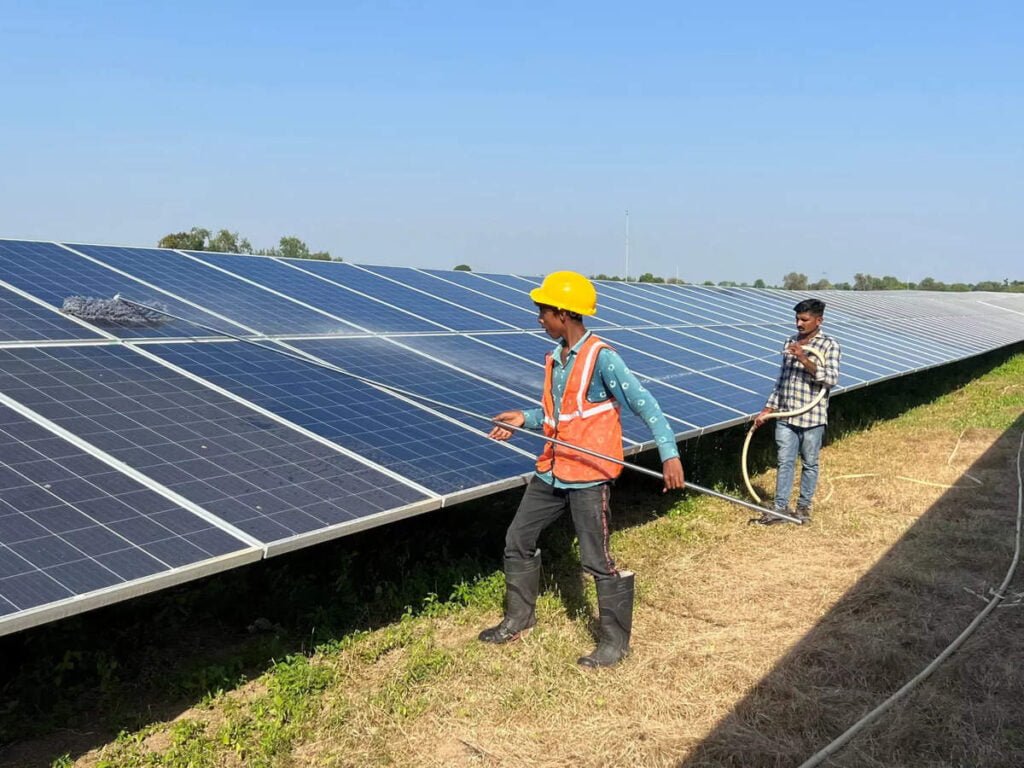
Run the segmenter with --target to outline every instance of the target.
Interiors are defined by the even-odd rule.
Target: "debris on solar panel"
[[[118,296],[109,299],[81,296],[69,296],[63,301],[62,312],[93,323],[135,327],[156,325],[165,321],[164,307],[154,302],[153,309],[146,308],[124,301]]]

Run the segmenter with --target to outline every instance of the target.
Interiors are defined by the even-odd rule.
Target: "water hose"
[[[1020,561],[1022,550],[1022,532],[1024,528],[1024,476],[1022,472],[1022,456],[1024,452],[1024,433],[1021,434],[1016,457],[1016,472],[1018,484],[1013,556],[1003,580],[986,605],[959,635],[924,668],[884,701],[864,715],[833,741],[802,763],[798,768],[813,768],[825,762],[859,733],[877,720],[936,670],[968,639],[991,612],[1005,599],[1007,589],[1014,577]]]
[[[743,479],[748,492],[757,502],[762,503],[761,499],[752,486],[748,471],[748,452],[752,437],[757,428],[756,424],[751,426],[746,435],[742,449],[741,458],[741,467]],[[788,411],[776,412],[767,415],[765,420],[784,418],[800,415],[810,410],[820,403],[828,391],[823,385],[810,403],[798,409]],[[805,351],[816,358],[819,365],[824,365],[824,359],[819,351],[811,347],[804,347]]]
[[[518,432],[608,461],[647,475],[663,479],[663,474],[658,472],[523,428],[514,426],[457,406],[371,379],[326,362],[300,351],[293,352],[276,345],[272,346],[179,316],[163,308],[139,303],[116,294],[112,299],[83,299],[73,296],[64,302],[64,312],[77,316],[76,309],[85,302],[90,308],[89,316],[81,318],[94,322],[117,322],[135,325],[156,323],[155,317],[166,317],[186,323],[214,334],[247,344],[343,375],[370,386],[435,406],[441,407]],[[684,487],[762,513],[768,513],[798,524],[803,522],[797,518],[771,511],[746,501],[687,481]]]

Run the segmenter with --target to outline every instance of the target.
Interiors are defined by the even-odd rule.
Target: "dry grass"
[[[542,597],[539,627],[523,641],[498,649],[476,642],[475,633],[498,617],[472,607],[443,618],[418,618],[403,643],[380,646],[373,634],[346,648],[315,656],[311,662],[331,669],[331,681],[292,750],[272,763],[284,766],[797,766],[913,675],[953,639],[983,605],[980,596],[1000,581],[1011,557],[1016,483],[1012,465],[1021,423],[1005,428],[1024,411],[1024,392],[1004,378],[987,377],[959,393],[824,448],[824,478],[811,526],[747,527],[745,514],[718,502],[702,501],[695,517],[670,515],[615,534],[620,564],[637,572],[639,587],[632,656],[617,669],[585,673],[573,663],[593,642],[587,621],[574,619],[556,593]],[[998,609],[970,642],[910,697],[827,764],[850,766],[1024,766],[1024,718],[1019,703],[1024,684],[1024,607]],[[994,398],[1005,419],[999,426],[972,425],[964,397]],[[113,746],[83,756],[75,765],[95,766],[120,754]],[[226,751],[213,765],[238,764]],[[899,475],[927,480],[932,486],[895,479]],[[193,711],[195,718],[215,719],[218,715]]]

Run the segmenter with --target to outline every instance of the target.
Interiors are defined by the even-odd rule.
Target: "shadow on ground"
[[[947,491],[855,586],[798,642],[679,767],[740,766],[746,768],[799,766],[889,696],[938,656],[983,609],[988,592],[1000,585],[1013,558],[1017,506],[1016,461],[1024,420],[1021,416],[968,471],[972,476],[999,478],[967,496],[961,491]],[[1024,711],[1020,706],[1024,680],[1024,576],[1016,574],[1005,608],[995,610],[958,652],[894,708],[822,764],[862,768],[939,766],[1016,767],[1024,765]]]
[[[0,638],[0,763],[7,767],[45,766],[66,753],[73,758],[113,740],[119,732],[170,719],[199,703],[211,692],[232,688],[267,671],[277,660],[356,631],[389,624],[433,599],[447,600],[461,585],[489,577],[499,569],[505,529],[514,512],[522,490],[514,490],[313,547],[168,590]],[[834,440],[946,393],[1006,361],[1020,346],[844,395],[834,400],[830,438]],[[682,447],[687,476],[695,482],[742,496],[738,457],[745,430],[737,428],[686,442]],[[556,588],[569,616],[590,613],[572,544],[571,522],[564,518],[543,536],[546,588]],[[627,472],[619,482],[613,498],[614,525],[619,528],[641,525],[666,513],[679,497],[661,494],[655,480]],[[737,708],[736,721],[778,708],[770,679],[762,695]],[[761,471],[773,458],[767,440],[751,453],[751,474]],[[824,672],[817,667],[807,682],[815,693],[792,694],[827,705],[815,682]],[[800,668],[816,646],[810,637],[788,663]],[[813,751],[818,743],[797,731],[793,754]],[[743,756],[738,762],[692,762],[687,765],[787,765],[792,763],[752,762]],[[851,604],[863,611],[877,592],[869,578],[863,595]],[[714,735],[700,751],[711,760],[718,754]],[[826,730],[845,722],[845,708],[823,725]],[[639,463],[656,466],[656,459],[646,454]]]

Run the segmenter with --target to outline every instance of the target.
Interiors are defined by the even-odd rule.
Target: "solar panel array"
[[[530,474],[540,442],[519,436],[509,444],[488,440],[486,415],[539,402],[543,357],[553,343],[539,331],[528,292],[540,278],[82,244],[0,240],[0,634],[518,484]],[[599,284],[599,312],[587,325],[615,346],[658,399],[680,440],[745,421],[762,406],[776,376],[782,343],[792,332],[792,305],[805,294],[772,290],[609,282]],[[844,355],[839,392],[950,362],[1024,340],[1024,295],[824,292],[827,331],[840,339]],[[118,295],[182,317],[151,324],[91,324],[60,312],[64,300],[75,295],[108,299]],[[627,454],[650,447],[650,434],[629,414],[623,422]]]

